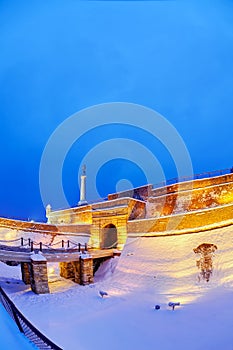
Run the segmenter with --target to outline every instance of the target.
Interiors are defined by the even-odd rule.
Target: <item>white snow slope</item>
[[[78,349],[83,350],[115,349],[128,350],[150,349],[167,350],[207,350],[233,350],[233,334],[232,330],[233,320],[232,310],[233,298],[233,225],[225,228],[199,233],[149,238],[143,237],[134,240],[128,241],[120,259],[116,258],[104,263],[97,272],[95,284],[87,286],[79,286],[56,275],[57,267],[49,265],[51,294],[43,295],[35,295],[20,280],[20,267],[10,267],[0,263],[0,283],[18,307],[31,322],[53,341],[66,350]],[[213,272],[208,283],[198,277],[200,272],[196,264],[198,258],[192,249],[203,243],[214,243],[218,248],[213,257]],[[173,311],[167,306],[170,301],[181,302],[180,306]],[[106,291],[109,296],[102,298],[99,294],[100,290]],[[156,304],[160,305],[160,310],[153,309]],[[117,266],[113,274],[114,266],[118,260]]]
[[[0,348],[2,349],[19,350],[29,350],[36,349],[36,347],[31,343],[29,341],[25,336],[20,333],[16,325],[2,305],[0,303]]]

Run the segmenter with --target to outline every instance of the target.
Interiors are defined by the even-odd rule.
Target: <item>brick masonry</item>
[[[86,258],[81,258],[81,283],[82,285],[86,285],[94,282],[93,269],[93,260],[90,256],[90,258],[86,257],[88,258],[84,257]]]
[[[28,285],[31,283],[30,278],[30,264],[28,263],[21,263],[21,267],[22,279],[25,284]]]
[[[158,196],[166,194],[173,193],[179,191],[183,191],[200,188],[199,189],[210,186],[214,186],[231,182],[233,182],[233,173],[229,174],[220,176],[201,179],[196,179],[192,181],[188,181],[174,184],[166,186],[160,188],[152,189],[151,192],[150,196]]]
[[[95,248],[103,248],[103,236],[105,227],[110,224],[115,226],[117,230],[118,249],[122,249],[126,241],[128,233],[162,232],[168,230],[182,230],[196,228],[206,225],[213,225],[214,223],[233,218],[232,212],[228,205],[233,204],[233,174],[226,175],[174,184],[161,188],[153,189],[151,184],[131,190],[109,195],[107,201],[59,212],[53,212],[50,214],[57,218],[69,215],[76,217],[76,219],[69,219],[71,223],[78,219],[85,221],[89,226],[90,238],[89,245]],[[226,205],[223,209],[220,207]]]
[[[110,232],[105,228],[110,225],[116,228],[117,232],[117,247],[119,250],[123,249],[128,233],[136,233],[162,232],[174,230],[196,230],[200,227],[211,225],[216,225],[221,222],[233,219],[233,174],[228,174],[222,176],[185,182],[154,189],[149,185],[123,192],[109,195],[107,201],[92,204],[60,211],[50,211],[47,213],[50,224],[45,224],[24,222],[0,218],[0,226],[24,231],[40,232],[44,234],[48,233],[54,235],[66,233],[81,233],[90,239],[88,245],[94,248],[107,248],[102,245],[105,243],[104,235]],[[78,283],[82,283],[81,263],[77,262],[71,263],[62,263],[60,266],[62,275],[66,278],[70,278],[74,280]],[[22,275],[24,282],[28,284],[29,280],[28,273],[36,277],[31,278],[34,282],[32,283],[36,291],[37,275],[41,274],[43,278],[42,270],[46,271],[46,263],[39,269],[31,263],[30,265],[21,265]],[[49,289],[45,285],[44,290]],[[85,273],[83,279],[86,280]]]
[[[198,188],[190,190],[181,191],[155,197],[149,197],[147,205],[147,217],[156,217],[160,216],[186,212],[220,206],[220,205],[232,203],[233,201],[233,181],[228,183],[224,183],[220,185],[215,185]]]
[[[60,265],[60,273],[61,277],[68,279],[70,279],[74,282],[78,284],[86,285],[94,282],[93,273],[93,260],[92,258],[87,256],[88,257],[80,257],[79,261],[67,262],[62,262],[58,265]]]
[[[202,210],[203,211],[185,213],[177,215],[172,215],[158,218],[141,220],[131,221],[127,223],[127,229],[128,233],[139,233],[158,232],[162,232],[168,230],[187,230],[194,229],[196,230],[200,227],[211,225],[216,225],[221,222],[229,220],[233,220],[233,204],[225,206]]]
[[[32,291],[37,294],[42,294],[49,293],[48,279],[47,270],[47,262],[45,258],[40,260],[35,260],[32,258],[29,266],[30,274],[30,282]]]
[[[114,199],[126,197],[130,197],[141,200],[147,200],[147,198],[151,196],[152,187],[154,187],[150,184],[148,185],[147,185],[136,188],[126,191],[124,191],[108,195],[108,200],[112,200]]]

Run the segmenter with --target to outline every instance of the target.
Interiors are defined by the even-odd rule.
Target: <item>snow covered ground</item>
[[[25,336],[20,333],[16,325],[2,305],[0,303],[0,339],[1,349],[20,350],[29,350],[36,349],[34,345],[31,343],[29,341]]]
[[[41,295],[34,295],[26,285],[22,284],[19,267],[10,267],[0,262],[0,283],[26,317],[47,336],[65,350],[79,349],[83,350],[104,349],[108,348],[126,350],[152,349],[167,350],[173,349],[186,350],[218,349],[233,350],[233,335],[232,331],[233,317],[232,313],[233,295],[233,226],[200,233],[175,236],[149,237],[128,240],[121,257],[112,259],[104,263],[96,273],[94,285],[80,286],[60,277],[58,273],[58,265],[48,264],[51,294]],[[217,249],[212,256],[212,263],[213,271],[208,282],[202,278],[196,262],[201,258],[192,250],[204,242],[216,245]],[[180,306],[173,311],[167,306],[170,301],[181,302]],[[99,294],[100,290],[106,291],[109,295],[103,298]],[[156,304],[160,305],[160,311],[154,308]]]

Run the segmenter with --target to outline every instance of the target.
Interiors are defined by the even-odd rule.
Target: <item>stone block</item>
[[[25,284],[28,285],[30,284],[30,268],[29,263],[21,263],[21,267],[22,279]]]
[[[33,254],[35,253],[31,254],[31,262],[29,266],[31,287],[32,291],[36,293],[37,294],[42,294],[49,293],[48,279],[47,268],[47,262],[45,258],[42,254]]]
[[[83,285],[87,285],[94,282],[93,269],[93,259],[90,257],[84,257],[83,259],[82,257],[80,261],[81,265],[81,284]]]

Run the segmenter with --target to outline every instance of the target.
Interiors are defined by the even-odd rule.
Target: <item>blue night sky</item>
[[[0,89],[1,157],[0,216],[24,219],[44,220],[44,206],[41,199],[39,183],[39,170],[42,153],[50,136],[58,126],[74,113],[93,105],[112,102],[128,102],[142,105],[155,110],[166,118],[176,129],[183,139],[190,153],[195,173],[231,167],[233,163],[232,155],[233,105],[233,1],[109,1],[18,1],[0,0]],[[151,140],[151,136],[146,131],[119,125],[113,127],[107,125],[90,131],[74,143],[67,155],[63,170],[63,182],[64,190],[71,206],[75,205],[79,199],[79,191],[77,183],[77,170],[84,155],[97,144],[112,138],[131,138],[151,149],[159,161],[167,178],[178,176],[172,160],[160,142]],[[136,163],[119,157],[102,165],[95,179],[101,197],[115,191],[116,183],[121,179],[128,179],[135,187],[146,183],[146,177]]]

